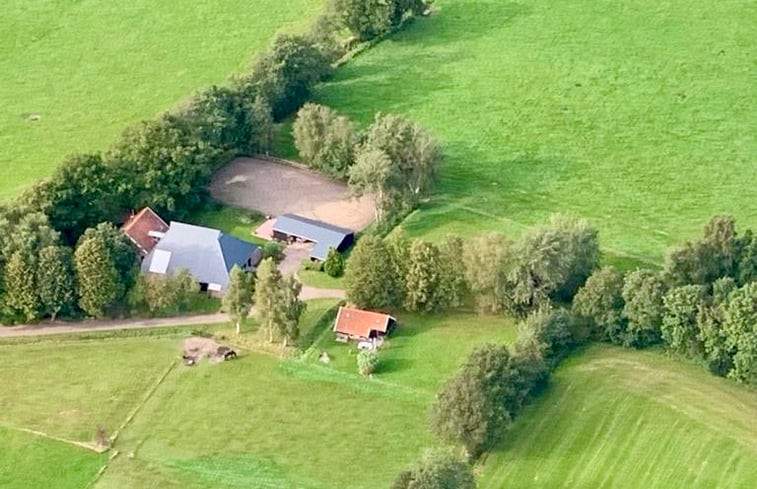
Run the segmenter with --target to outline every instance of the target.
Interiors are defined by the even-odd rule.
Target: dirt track
[[[89,320],[77,322],[52,322],[48,321],[35,324],[23,325],[8,327],[0,327],[0,339],[16,337],[37,336],[43,336],[59,334],[136,329],[145,329],[177,326],[178,327],[229,322],[228,314],[218,313],[217,314],[195,315],[148,319],[96,320]],[[335,289],[325,289],[303,286],[299,298],[304,301],[321,298],[343,299],[345,295],[343,290]],[[255,314],[254,307],[250,314]]]
[[[374,207],[372,198],[365,196],[359,199],[351,199],[346,185],[310,171],[283,164],[253,158],[236,158],[214,176],[211,186],[211,194],[217,200],[230,205],[251,209],[267,215],[276,216],[287,213],[293,213],[357,231],[362,230],[374,220]]]

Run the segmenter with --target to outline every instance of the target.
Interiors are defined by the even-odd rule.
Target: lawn
[[[4,46],[0,59],[0,147],[0,201],[10,198],[49,173],[69,153],[106,149],[128,125],[162,112],[198,89],[220,83],[249,66],[254,56],[268,45],[276,33],[304,29],[322,9],[324,0],[180,0],[172,2],[91,0],[84,2],[37,0],[10,0],[3,3],[3,12],[0,16],[0,45]]]
[[[379,353],[380,361],[376,377],[383,382],[389,382],[420,390],[430,397],[434,395],[443,381],[447,379],[461,364],[468,354],[475,346],[488,342],[500,343],[513,341],[517,334],[517,327],[512,319],[496,316],[482,316],[460,313],[441,316],[431,316],[404,314],[397,316],[398,326]],[[348,373],[357,373],[355,344],[336,343],[333,333],[323,336],[316,346],[316,354],[324,350],[329,354],[331,361],[329,368]]]
[[[107,455],[99,455],[89,450],[25,433],[0,428],[0,486],[4,489],[22,489],[51,487],[50,482],[55,481],[54,488],[59,489],[83,489],[93,480],[97,472],[107,459]]]
[[[757,45],[757,5],[743,0],[600,2],[594,0],[517,2],[482,0],[437,0],[431,17],[417,20],[406,29],[340,68],[334,80],[318,90],[317,99],[367,125],[377,111],[402,113],[432,131],[441,142],[446,158],[436,199],[405,222],[409,234],[438,238],[450,230],[467,234],[498,229],[515,235],[547,218],[551,212],[565,212],[588,218],[601,230],[602,241],[610,257],[625,263],[659,262],[666,246],[696,235],[714,213],[732,213],[743,226],[757,226],[757,199],[752,198],[757,176],[757,142],[753,129],[757,124],[757,90],[751,46]]]
[[[0,351],[3,361],[0,365],[0,378],[4,380],[0,392],[0,426],[32,429],[70,440],[86,442],[92,441],[98,424],[112,433],[122,424],[132,410],[166,370],[179,353],[179,340],[175,338],[124,338],[96,341],[44,341],[34,344],[0,345]]]
[[[667,358],[656,352],[640,352],[604,346],[597,346],[566,361],[555,373],[549,391],[516,421],[514,429],[507,434],[505,443],[487,459],[481,489],[561,487],[666,488],[757,488],[757,391],[708,374],[698,367]]]
[[[188,223],[203,226],[218,229],[230,235],[246,241],[253,242],[260,245],[265,244],[267,241],[252,235],[256,228],[266,220],[263,216],[252,211],[235,207],[219,204],[214,202],[210,202],[202,209],[194,213],[187,218]]]

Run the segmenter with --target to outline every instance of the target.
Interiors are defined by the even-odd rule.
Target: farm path
[[[91,320],[79,322],[44,322],[36,324],[29,324],[10,327],[0,327],[0,339],[7,338],[37,336],[105,331],[158,328],[176,326],[192,326],[206,324],[215,324],[229,321],[229,316],[224,313],[168,317],[161,318],[141,319]],[[304,301],[313,299],[328,298],[341,299],[345,297],[344,291],[339,289],[325,289],[303,286],[299,298]],[[256,313],[253,307],[252,314]]]

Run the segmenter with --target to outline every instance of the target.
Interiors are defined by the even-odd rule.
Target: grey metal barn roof
[[[337,227],[324,222],[319,221],[292,214],[285,214],[277,218],[277,219],[272,231],[281,233],[314,242],[315,246],[311,252],[311,257],[322,260],[326,259],[330,248],[338,249],[346,238],[351,236],[355,233],[348,229]]]
[[[244,266],[247,261],[254,253],[258,246],[225,234],[218,230],[176,222],[171,222],[169,229],[142,263],[142,271],[168,274],[184,269],[188,269],[197,281],[204,283],[213,283],[221,285],[222,290],[226,290],[229,280],[229,273],[234,265]]]

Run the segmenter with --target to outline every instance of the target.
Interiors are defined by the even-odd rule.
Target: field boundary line
[[[124,421],[110,437],[111,444],[115,444],[118,438],[123,431],[131,422],[136,416],[141,409],[152,397],[157,390],[163,383],[168,376],[175,368],[178,364],[178,360],[173,359],[169,366],[163,373],[155,384],[151,387],[143,398],[132,410]]]
[[[0,427],[10,430],[21,432],[39,437],[74,446],[98,453],[103,453],[107,450],[100,448],[92,443],[86,442],[82,442],[68,439],[49,434],[42,431],[5,424],[0,424]]]

